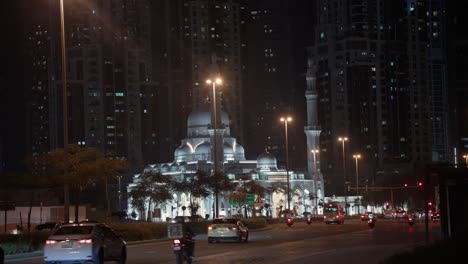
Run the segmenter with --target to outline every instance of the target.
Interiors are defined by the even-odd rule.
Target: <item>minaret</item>
[[[314,190],[311,191],[316,194],[318,198],[323,200],[324,196],[324,189],[323,176],[320,171],[320,152],[315,154],[315,163],[314,160],[314,156],[311,150],[320,150],[320,140],[321,128],[318,122],[318,116],[317,101],[318,93],[316,83],[316,73],[317,71],[315,63],[310,58],[308,61],[308,67],[306,75],[306,89],[305,94],[307,106],[307,126],[303,127],[307,138],[307,153],[308,157],[307,159],[308,175],[314,182]]]

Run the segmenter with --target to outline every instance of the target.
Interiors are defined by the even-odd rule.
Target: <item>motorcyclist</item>
[[[184,224],[183,227],[184,232],[183,243],[186,247],[187,251],[189,257],[194,257],[194,254],[195,242],[193,238],[195,235],[192,229],[188,224]]]

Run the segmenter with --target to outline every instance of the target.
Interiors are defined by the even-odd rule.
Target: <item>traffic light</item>
[[[423,182],[421,181],[419,181],[418,184],[419,187],[422,187],[423,186]]]
[[[386,202],[386,209],[389,209],[389,204],[390,203]]]

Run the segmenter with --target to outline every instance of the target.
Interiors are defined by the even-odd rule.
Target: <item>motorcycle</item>
[[[288,217],[286,220],[286,222],[287,226],[291,227],[294,223],[294,221],[292,217]]]
[[[195,244],[195,242],[192,237],[193,236],[187,235],[185,237],[178,239],[174,239],[173,241],[172,248],[173,246],[173,251],[176,257],[176,262],[177,264],[181,264],[185,261],[189,264],[193,263],[192,262],[193,252]]]
[[[373,228],[375,227],[375,222],[377,221],[373,218],[369,218],[368,223],[368,227],[372,229]]]
[[[408,224],[411,226],[415,225],[414,224],[414,218],[410,217],[408,217]]]
[[[312,221],[312,218],[311,217],[307,217],[307,221],[306,219],[308,225],[310,225]]]

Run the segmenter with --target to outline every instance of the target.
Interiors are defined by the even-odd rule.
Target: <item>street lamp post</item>
[[[465,166],[468,166],[468,153],[467,155],[463,155],[463,157],[465,160]]]
[[[287,127],[288,128],[287,124],[292,121],[292,118],[291,117],[287,117],[285,118],[281,117],[279,121],[284,122],[285,132],[285,138],[286,156],[286,163],[287,189],[287,207],[289,213],[290,211],[290,183],[288,167],[288,131]]]
[[[319,151],[318,149],[312,149],[311,151],[313,155],[314,169],[314,184],[315,202],[315,206],[316,216],[318,216],[318,196],[317,191],[318,193],[317,187],[317,183],[318,177],[317,172],[316,155],[317,153],[318,155]]]
[[[356,194],[358,198],[357,198],[359,201],[359,176],[358,161],[361,157],[361,155],[359,154],[354,154],[353,157],[355,159],[356,175]],[[358,214],[360,214],[360,204],[358,201]]]
[[[214,177],[217,177],[218,170],[217,165],[218,161],[217,150],[217,113],[216,92],[216,84],[222,84],[222,79],[218,78],[217,78],[213,80],[211,79],[207,79],[206,82],[208,84],[212,84],[212,94],[213,98],[212,105],[213,117],[213,121],[214,139],[213,137],[214,155],[213,159],[214,161],[214,174],[213,172]],[[215,187],[215,207],[214,216],[216,219],[219,215],[219,197],[218,182],[216,182]]]
[[[121,200],[121,177],[123,176],[119,175],[118,178],[118,197],[119,207],[119,211],[122,211]]]
[[[346,137],[339,137],[338,139],[341,143],[342,141],[342,155],[343,169],[344,187],[345,205],[344,204],[345,210],[345,214],[348,215],[347,204],[347,196],[346,175],[346,171],[345,152],[345,142],[349,139]]]
[[[64,5],[63,0],[60,0],[60,19],[61,41],[61,63],[62,85],[62,101],[63,123],[63,144],[65,155],[64,178],[64,222],[67,223],[69,222],[69,208],[70,204],[69,199],[69,187],[66,178],[68,162],[68,155],[67,151],[68,139],[68,117],[67,94],[67,84],[66,61],[65,34],[64,11]]]

